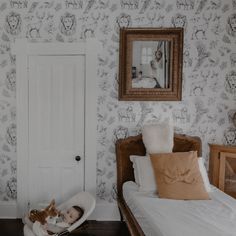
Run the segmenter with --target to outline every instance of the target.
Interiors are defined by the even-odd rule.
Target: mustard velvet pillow
[[[188,152],[167,153],[155,154],[150,154],[150,156],[158,189],[158,193],[160,198],[174,199],[179,200],[205,200],[210,199],[203,182],[199,168],[197,156],[197,152],[193,151]]]

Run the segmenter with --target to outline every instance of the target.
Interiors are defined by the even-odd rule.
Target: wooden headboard
[[[145,155],[146,151],[144,145],[142,141],[142,135],[140,135],[128,137],[129,138],[121,139],[117,140],[116,145],[116,150],[117,172],[117,188],[118,198],[121,197],[122,199],[122,186],[124,182],[129,181],[134,181],[134,177],[132,163],[129,159],[130,155]],[[173,152],[183,152],[195,150],[198,152],[198,156],[202,156],[202,150],[201,141],[199,137],[195,137],[184,135],[174,134],[174,145]]]

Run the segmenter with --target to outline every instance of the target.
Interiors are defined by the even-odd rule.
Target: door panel
[[[75,193],[84,189],[84,97],[84,56],[64,56],[30,56],[29,59],[29,139],[29,177],[30,181],[29,188],[29,196],[31,207],[38,207],[47,203],[54,197],[58,202],[66,199]],[[74,160],[77,154],[83,158],[78,162]]]

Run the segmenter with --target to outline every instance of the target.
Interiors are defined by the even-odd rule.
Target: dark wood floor
[[[130,236],[130,235],[126,226],[125,223],[117,221],[86,221],[83,225],[68,235],[73,236],[124,236]],[[23,225],[20,219],[0,219],[0,235],[3,236],[23,236]]]

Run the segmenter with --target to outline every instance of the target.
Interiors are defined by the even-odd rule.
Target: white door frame
[[[28,112],[29,114],[28,105],[28,62],[29,56],[36,55],[81,55],[85,56],[85,128],[85,139],[84,156],[85,160],[84,173],[84,190],[96,195],[96,166],[97,158],[96,149],[97,127],[96,102],[97,98],[96,94],[97,88],[97,81],[96,76],[97,71],[96,67],[98,50],[99,45],[96,39],[89,39],[85,42],[71,43],[35,43],[27,42],[27,39],[17,39],[12,48],[12,53],[16,55],[16,92],[17,130],[17,217],[21,217],[26,211],[29,197],[28,194],[28,179],[29,147]]]

